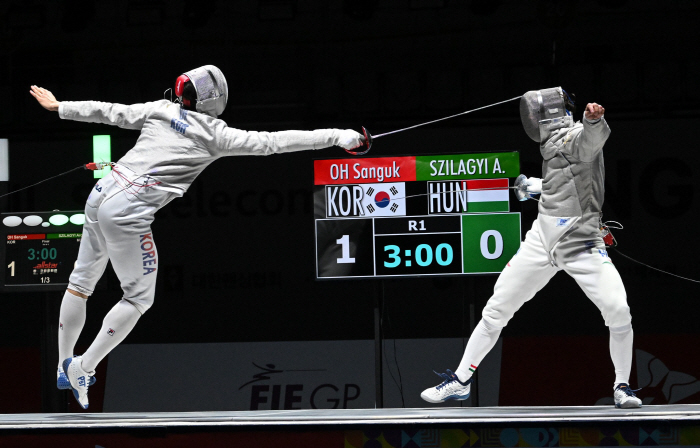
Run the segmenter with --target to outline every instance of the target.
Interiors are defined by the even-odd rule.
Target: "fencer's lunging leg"
[[[484,308],[481,320],[470,337],[464,355],[456,372],[448,371],[439,375],[444,380],[439,385],[425,390],[420,394],[424,400],[433,403],[439,403],[448,400],[466,400],[470,395],[472,374],[482,360],[495,345],[503,328],[523,304],[531,299],[556,273],[559,269],[550,263],[548,256],[541,243],[538,227],[536,221],[521,246],[520,250],[509,262],[498,278],[494,287],[494,292]]]
[[[460,381],[465,382],[472,376],[476,368],[495,345],[503,329],[489,324],[482,318],[475,328],[469,339],[461,362],[455,373],[456,373]]]
[[[470,378],[482,360],[495,345],[503,327],[508,323],[518,309],[548,283],[558,270],[550,262],[546,252],[542,247],[537,222],[535,222],[532,229],[528,232],[519,252],[511,259],[500,275],[494,287],[494,292],[484,308],[482,318],[469,339],[464,355],[456,373],[461,382]]]
[[[58,368],[61,368],[61,364],[65,359],[70,358],[74,355],[74,349],[85,322],[86,318],[86,307],[87,299],[79,296],[67,290],[64,295],[61,305],[59,319],[58,342],[59,355],[58,360]]]
[[[615,387],[620,384],[629,384],[629,378],[632,366],[633,348],[633,331],[631,323],[617,327],[609,327],[610,333],[610,352],[615,370]]]
[[[102,327],[94,341],[82,357],[82,369],[89,373],[94,372],[95,368],[103,358],[125,339],[126,337],[135,326],[141,314],[137,308],[126,300],[121,299],[110,311],[104,318]]]

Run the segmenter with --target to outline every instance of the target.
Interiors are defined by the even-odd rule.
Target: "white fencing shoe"
[[[68,380],[73,391],[74,396],[83,409],[87,409],[89,405],[87,394],[93,372],[91,374],[83,370],[81,365],[82,359],[79,355],[72,358],[68,358],[62,362],[62,366]]]
[[[615,407],[624,409],[637,408],[642,408],[642,401],[635,395],[633,390],[630,389],[628,384],[624,383],[620,383],[614,390],[614,395]]]
[[[447,400],[465,400],[469,398],[472,379],[471,378],[464,383],[459,380],[456,374],[448,369],[446,373],[439,373],[435,372],[438,376],[442,377],[444,381],[440,384],[434,387],[428,388],[421,393],[421,398],[430,403],[439,403],[444,402]]]

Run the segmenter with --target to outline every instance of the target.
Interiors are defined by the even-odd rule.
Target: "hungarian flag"
[[[509,212],[509,204],[508,179],[486,179],[484,180],[457,180],[428,182],[428,214],[455,213]]]
[[[507,178],[505,179],[496,179],[470,180],[462,181],[462,188],[467,190],[467,212],[509,212],[509,182]]]

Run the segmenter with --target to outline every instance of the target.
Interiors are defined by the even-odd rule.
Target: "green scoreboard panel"
[[[520,213],[510,212],[509,180],[519,174],[518,152],[422,156],[315,160],[314,212],[315,218],[317,275],[318,279],[499,273],[519,248],[521,239]]]
[[[3,268],[0,278],[0,291],[6,292],[19,291],[60,291],[67,287],[70,274],[76,261],[82,235],[82,226],[84,222],[84,214],[80,211],[65,212],[0,213],[0,227],[3,237],[3,248],[0,254]]]

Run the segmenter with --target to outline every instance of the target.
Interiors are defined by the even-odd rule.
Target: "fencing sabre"
[[[359,148],[366,148],[363,150],[354,151],[345,149],[345,151],[353,155],[364,155],[370,150],[374,139],[416,128],[422,126],[453,118],[459,116],[498,105],[519,99],[523,96],[518,96],[513,98],[477,108],[449,116],[411,126],[409,127],[375,135],[373,135],[362,125],[362,130],[364,135],[361,141],[362,143]]]

